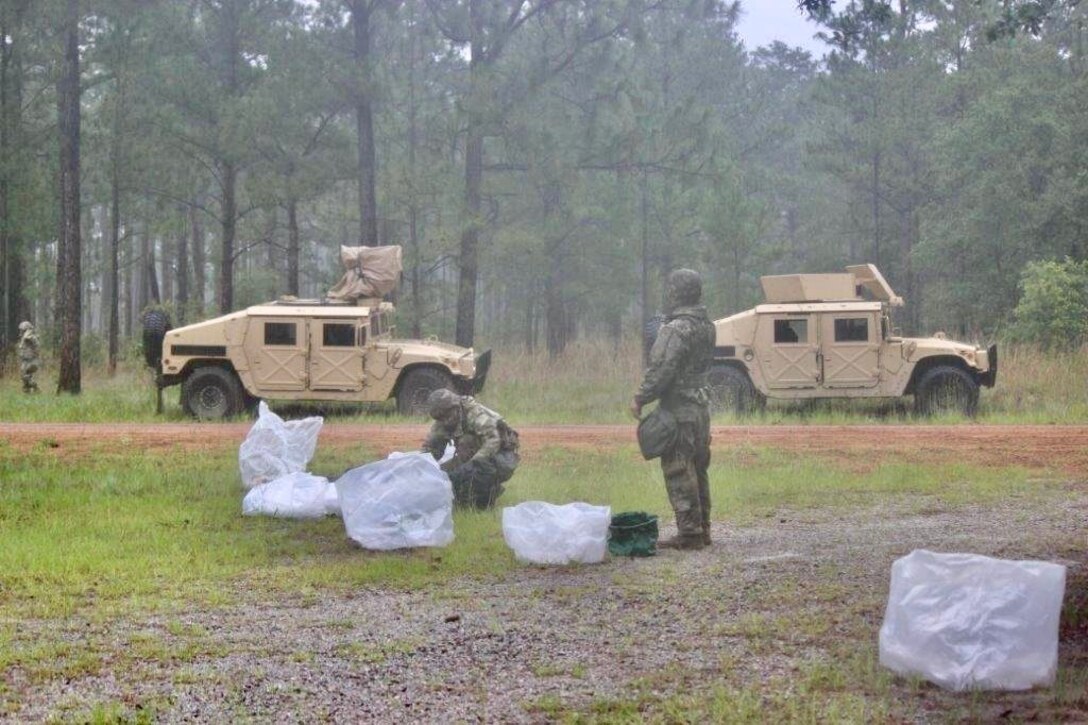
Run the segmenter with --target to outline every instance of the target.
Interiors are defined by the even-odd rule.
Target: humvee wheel
[[[184,383],[182,391],[182,401],[187,412],[194,417],[203,420],[220,419],[238,414],[244,410],[244,393],[236,374],[221,367],[212,366],[200,368],[192,373]]]
[[[415,369],[408,372],[400,386],[397,396],[397,409],[400,414],[411,416],[424,416],[428,414],[426,403],[427,399],[432,392],[441,388],[454,389],[453,380],[449,374],[435,368],[425,367]]]
[[[979,386],[973,376],[961,368],[948,365],[938,365],[924,372],[916,385],[915,394],[915,411],[922,415],[933,415],[945,413],[961,413],[967,416],[974,416],[977,411],[979,396]]]
[[[152,309],[144,313],[142,323],[142,350],[146,364],[157,371],[161,364],[163,347],[163,342],[165,335],[172,327],[169,316],[162,310]]]
[[[739,414],[748,414],[763,409],[766,400],[755,387],[746,373],[731,365],[718,364],[712,366],[708,374],[710,393],[710,406],[712,413],[726,410]]]

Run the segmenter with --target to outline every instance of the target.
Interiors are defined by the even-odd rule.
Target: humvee
[[[473,350],[432,340],[396,340],[388,323],[394,306],[377,298],[346,301],[285,299],[260,305],[205,321],[166,331],[162,313],[145,317],[145,350],[149,362],[156,370],[160,387],[181,385],[181,404],[187,412],[198,419],[214,419],[235,415],[254,406],[258,398],[324,402],[375,402],[395,398],[398,411],[411,416],[425,414],[425,401],[433,390],[445,387],[467,394],[479,393],[485,383],[491,356],[490,350],[478,355]]]
[[[976,412],[980,386],[993,387],[997,372],[997,345],[985,349],[950,340],[941,332],[922,338],[902,338],[891,326],[890,309],[903,304],[874,265],[849,265],[844,273],[765,276],[761,278],[766,303],[715,322],[716,334],[715,360],[709,377],[713,407],[744,413],[760,409],[768,399],[793,400],[913,396],[916,411],[922,415],[956,411],[970,416]]]

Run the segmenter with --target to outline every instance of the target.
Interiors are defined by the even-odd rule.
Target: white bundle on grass
[[[340,512],[335,486],[325,478],[304,472],[295,472],[266,483],[260,484],[249,490],[243,501],[243,514],[248,516],[263,515],[282,518],[316,519]]]
[[[917,550],[893,563],[888,603],[879,638],[880,663],[901,675],[918,675],[949,690],[983,689],[1022,690],[1053,683],[1057,665],[1058,629],[1065,582],[1065,566],[1045,562],[1001,560],[973,554],[945,554]]]
[[[300,420],[286,422],[261,401],[259,405],[259,416],[239,448],[239,464],[243,485],[248,489],[293,473],[305,470],[314,453],[323,421],[323,417],[310,417]]]
[[[611,515],[610,506],[596,506],[581,502],[557,505],[539,501],[530,501],[502,509],[502,525],[504,538],[518,560],[528,563],[559,565],[574,563],[598,563],[605,559]]]
[[[393,454],[385,460],[372,463],[350,470],[335,482],[347,535],[364,548],[378,550],[420,547],[443,547],[454,540],[452,512],[453,506],[452,486],[448,476],[429,453]]]

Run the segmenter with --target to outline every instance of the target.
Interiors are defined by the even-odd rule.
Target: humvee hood
[[[391,346],[397,346],[402,348],[407,352],[412,352],[417,350],[435,352],[442,352],[460,357],[464,355],[473,353],[473,348],[467,348],[452,344],[433,340],[392,339],[385,343]]]

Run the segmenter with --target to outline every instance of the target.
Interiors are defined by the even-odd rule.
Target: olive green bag
[[[660,457],[674,446],[678,437],[679,427],[676,419],[669,411],[664,409],[660,405],[640,421],[637,431],[637,435],[641,453],[645,459],[649,460]]]

